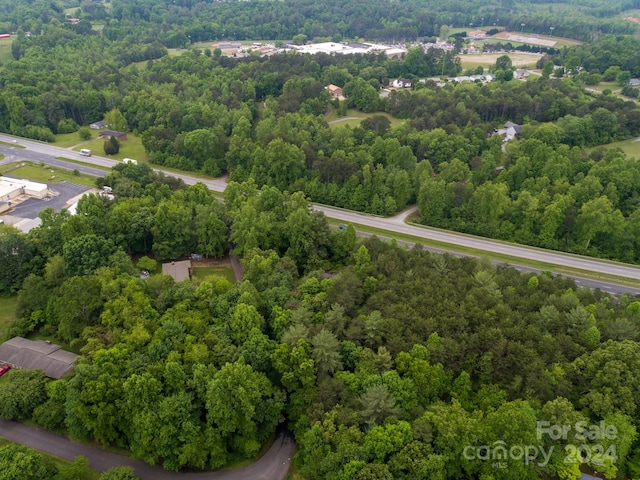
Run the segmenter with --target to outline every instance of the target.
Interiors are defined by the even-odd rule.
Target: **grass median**
[[[533,268],[543,271],[548,271],[572,277],[576,277],[612,283],[640,289],[640,282],[623,277],[612,275],[595,273],[587,270],[561,266],[550,263],[543,262],[491,252],[423,238],[368,226],[352,222],[342,222],[327,216],[330,224],[337,225],[348,223],[352,224],[357,231],[377,236],[381,238],[390,239],[418,244],[428,247],[440,249],[452,253],[497,261],[508,264]]]

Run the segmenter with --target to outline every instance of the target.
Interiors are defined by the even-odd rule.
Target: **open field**
[[[1,65],[12,59],[11,44],[14,38],[9,38],[7,39],[0,39],[0,65]],[[1,34],[6,32],[0,32]]]
[[[80,139],[78,132],[71,132],[73,133],[61,134],[55,134],[55,141],[53,145],[63,148],[68,148],[73,147],[80,144],[84,142],[84,141]],[[90,129],[92,135],[92,139],[96,139],[98,134],[98,130]]]
[[[519,53],[497,53],[475,54],[459,55],[459,56],[463,70],[476,68],[476,67],[481,66],[485,67],[495,65],[497,58],[507,54],[512,62],[513,66],[520,67],[529,66],[534,67],[536,63],[540,58],[540,55],[527,53],[517,52]]]
[[[640,137],[612,143],[592,148],[591,150],[597,149],[602,147],[607,148],[618,148],[622,150],[627,156],[627,158],[631,158],[640,159]]]
[[[28,162],[21,162],[21,166],[15,169],[15,164],[11,164],[3,166],[0,172],[11,177],[27,179],[36,182],[51,184],[55,184],[62,181],[67,181],[91,187],[95,187],[95,178],[90,176],[81,174],[75,175],[70,171],[47,165],[41,165]]]
[[[502,31],[490,38],[493,40],[503,42],[516,42],[555,48],[560,48],[566,46],[573,46],[583,44],[580,41],[572,39],[547,35],[534,34],[525,32]]]
[[[404,123],[404,120],[395,118],[384,112],[364,113],[354,109],[348,109],[347,115],[342,117],[338,116],[334,108],[331,106],[331,112],[325,119],[333,129],[333,127],[349,125],[353,127],[359,126],[362,120],[376,116],[386,116],[390,121],[392,129]]]
[[[137,137],[130,133],[127,133],[127,140],[120,141],[120,150],[118,154],[109,157],[114,159],[121,160],[125,158],[129,158],[137,160],[139,162],[146,162],[146,154],[140,137]],[[82,146],[78,146],[73,149],[75,151],[79,151],[83,148],[89,149],[97,155],[105,156],[103,145],[105,140],[98,138],[83,144]]]
[[[15,311],[17,303],[17,295],[7,297],[5,296],[0,296],[0,338],[3,338],[9,326],[14,319],[15,321]]]

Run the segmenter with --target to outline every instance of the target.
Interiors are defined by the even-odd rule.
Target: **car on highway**
[[[6,364],[1,367],[0,368],[0,377],[7,373],[11,368],[11,366]]]

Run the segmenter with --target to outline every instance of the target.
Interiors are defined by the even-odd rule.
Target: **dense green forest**
[[[591,466],[611,477],[640,470],[637,438],[640,303],[627,296],[611,297],[598,291],[578,289],[570,279],[520,272],[478,260],[432,254],[418,247],[409,250],[374,239],[357,242],[354,229],[331,230],[322,214],[311,210],[302,193],[288,194],[268,186],[258,191],[254,182],[231,183],[222,204],[201,184],[186,188],[181,182],[155,174],[145,165],[120,165],[105,179],[114,185],[115,199],[86,195],[74,216],[45,210],[41,215],[43,224],[25,235],[3,225],[0,231],[0,262],[11,267],[0,271],[4,289],[19,289],[18,320],[11,326],[9,337],[39,331],[83,352],[71,376],[52,382],[33,372],[12,370],[0,384],[0,413],[4,418],[30,419],[49,429],[68,431],[72,436],[130,450],[134,456],[170,469],[220,467],[231,461],[254,456],[282,421],[294,432],[298,448],[296,467],[305,478],[342,479],[577,478],[579,463],[565,463],[565,446],[574,439],[535,438],[538,420],[560,425],[603,422],[616,429],[615,440],[600,441],[608,454],[592,457]],[[219,277],[177,283],[165,275],[141,279],[127,253],[173,258],[195,250],[214,256],[230,250],[240,255],[245,269],[242,283],[232,284]],[[504,468],[463,455],[464,449],[495,444],[555,447],[547,464],[512,461]]]
[[[431,254],[419,247],[409,250],[374,239],[358,241],[353,227],[335,231],[308,203],[314,201],[387,216],[415,203],[425,224],[539,246],[633,262],[640,262],[640,163],[599,146],[640,135],[640,111],[634,102],[585,90],[590,74],[618,80],[639,74],[640,41],[628,35],[638,27],[618,16],[638,2],[415,2],[211,2],[169,1],[57,2],[0,0],[0,31],[14,31],[10,58],[0,66],[0,131],[47,141],[101,119],[141,138],[150,164],[231,177],[223,204],[201,184],[189,187],[144,165],[120,164],[96,183],[113,187],[114,198],[89,195],[80,202],[77,215],[44,209],[41,226],[26,234],[0,224],[0,294],[18,294],[18,310],[7,336],[41,334],[83,354],[71,376],[51,382],[39,373],[13,370],[0,381],[0,417],[30,421],[72,437],[130,451],[133,456],[169,469],[208,469],[254,458],[282,424],[294,433],[297,445],[296,474],[307,479],[577,479],[582,462],[611,478],[640,476],[638,372],[640,368],[640,304],[637,299],[577,288],[571,279],[528,273],[472,259]],[[485,23],[547,34],[553,25],[555,34],[596,41],[542,58],[564,66],[569,76],[557,79],[550,70],[526,82],[514,80],[511,62],[497,61],[494,82],[439,85],[428,78],[460,74],[456,53],[412,46],[402,58],[284,54],[264,58],[255,53],[240,60],[190,46],[191,42],[224,40],[349,39],[402,41],[439,35],[441,25],[465,26]],[[178,283],[157,273],[144,280],[132,259],[175,260],[195,252],[211,258],[236,253],[244,266],[243,281],[233,284],[218,276]],[[529,445],[552,453],[546,461],[482,461],[480,453]],[[35,478],[55,474],[53,466],[19,447],[0,447],[0,463],[18,453],[32,464]],[[353,108],[372,115],[356,127],[329,126],[325,113]],[[579,424],[612,426],[615,436],[580,442],[575,430]],[[524,126],[518,138],[505,144],[495,132],[508,121]],[[379,88],[395,78],[410,78],[413,87],[379,96]],[[541,434],[538,422],[575,428],[567,438]],[[342,87],[347,100],[337,103],[324,88],[329,83]],[[569,454],[585,442],[590,459]],[[79,18],[77,25],[65,19],[65,11]]]
[[[402,41],[438,35],[440,25],[463,27],[470,25],[500,25],[519,31],[524,21],[528,32],[547,34],[552,26],[557,35],[586,40],[603,33],[632,34],[638,29],[634,23],[622,19],[620,13],[639,7],[635,0],[616,0],[605,3],[588,0],[564,2],[550,2],[499,0],[461,0],[450,2],[408,0],[392,4],[379,0],[365,2],[328,0],[321,2],[295,0],[284,2],[264,1],[238,2],[175,0],[114,0],[110,3],[69,1],[55,2],[2,0],[0,10],[3,14],[0,29],[38,32],[53,19],[63,20],[65,8],[78,7],[73,11],[82,21],[78,29],[90,29],[90,22],[104,24],[104,34],[111,40],[130,38],[144,42],[155,40],[170,48],[183,47],[190,41],[206,41],[219,38],[240,40],[271,39],[289,40],[299,33],[310,38],[364,38],[383,41]]]
[[[637,207],[640,182],[637,165],[618,154],[586,149],[640,135],[640,109],[612,95],[597,95],[582,89],[589,76],[615,77],[639,74],[637,62],[640,41],[632,37],[607,36],[590,45],[565,49],[552,60],[564,65],[571,78],[557,79],[546,75],[527,82],[513,81],[510,64],[496,64],[494,73],[499,82],[441,86],[419,79],[462,71],[455,53],[412,47],[403,58],[388,58],[383,54],[344,56],[283,54],[235,59],[193,49],[175,57],[167,55],[168,37],[156,27],[183,28],[242,5],[248,18],[253,8],[266,8],[271,2],[198,3],[165,5],[157,2],[115,2],[107,8],[101,3],[80,5],[80,24],[67,23],[55,3],[3,4],[11,23],[7,27],[19,31],[11,46],[13,58],[0,69],[0,131],[51,141],[56,133],[68,133],[105,116],[121,129],[140,135],[150,163],[217,176],[228,171],[232,179],[241,182],[253,177],[258,186],[268,185],[292,192],[301,190],[313,201],[389,216],[417,202],[423,223],[528,244],[632,262],[640,261],[640,218]],[[344,112],[346,106],[368,113],[383,112],[406,122],[392,129],[387,117],[374,116],[355,128],[330,128],[323,115],[332,109]],[[526,124],[521,138],[502,151],[499,138],[490,135],[506,121]],[[415,87],[380,97],[377,91],[393,78],[411,78]],[[342,87],[347,99],[341,106],[324,88],[329,82]],[[159,6],[184,12],[169,25]],[[315,18],[317,4],[288,18]],[[325,9],[326,14],[349,5],[340,3]],[[101,31],[91,29],[91,21],[105,23]],[[400,19],[410,2],[393,11]],[[185,31],[186,39],[200,40],[194,31]],[[208,32],[202,38],[222,38],[219,33]],[[296,3],[278,3],[278,8],[288,9]],[[344,36],[358,36],[364,32],[345,31]],[[30,17],[36,24],[15,23]],[[469,12],[481,7],[470,2]],[[379,4],[362,7],[389,9]]]

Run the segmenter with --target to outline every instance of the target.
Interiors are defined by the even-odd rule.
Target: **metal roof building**
[[[15,337],[0,345],[0,361],[11,365],[18,368],[37,370],[43,370],[48,377],[55,379],[61,379],[72,367],[74,362],[78,355],[62,350],[60,346],[45,341],[39,340],[32,341],[21,337]]]

